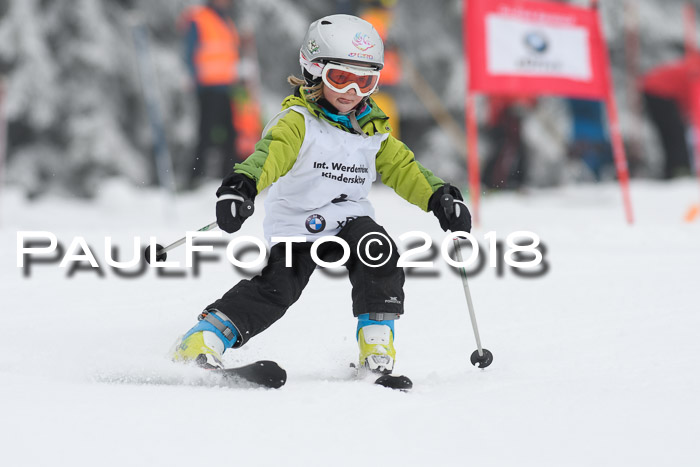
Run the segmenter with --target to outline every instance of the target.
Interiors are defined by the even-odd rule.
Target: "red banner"
[[[691,120],[693,125],[694,135],[694,163],[697,176],[700,181],[700,78],[696,78],[692,83],[691,92]]]
[[[596,0],[592,0],[592,8],[588,9],[548,2],[519,0],[465,0],[469,5],[464,9],[463,33],[465,60],[469,65],[469,86],[467,91],[465,116],[468,138],[467,144],[468,150],[467,165],[475,225],[479,224],[479,176],[478,135],[476,124],[473,95],[477,93],[518,96],[556,95],[605,100],[610,123],[610,133],[616,170],[622,191],[627,221],[631,224],[634,219],[629,188],[629,175],[613,92],[608,54],[601,32]]]
[[[469,57],[469,90],[475,92],[529,96],[542,94],[597,99],[603,99],[607,93],[602,57],[605,51],[596,11],[557,3],[519,0],[469,0],[463,26],[465,31],[465,48]]]

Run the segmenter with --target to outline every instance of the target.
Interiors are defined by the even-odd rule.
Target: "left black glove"
[[[254,180],[244,175],[234,172],[229,175],[223,180],[222,185],[216,192],[218,199],[216,206],[217,225],[226,232],[231,233],[238,231],[241,227],[243,222],[253,213],[253,206],[252,202],[257,194],[257,191]]]
[[[471,215],[463,199],[461,192],[456,188],[449,184],[445,184],[433,193],[428,204],[429,208],[438,219],[441,227],[445,231],[471,231]],[[443,200],[446,194],[451,198]]]

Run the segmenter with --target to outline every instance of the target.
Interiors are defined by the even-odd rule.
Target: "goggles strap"
[[[317,77],[312,75],[309,71],[304,68],[303,69],[303,76],[308,87],[311,87],[321,82],[321,77],[319,76]]]
[[[358,122],[355,113],[355,111],[353,111],[348,115],[352,128],[359,134],[363,136],[363,138],[368,138],[369,136],[363,131]]]

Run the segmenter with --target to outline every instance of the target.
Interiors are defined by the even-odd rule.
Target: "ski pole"
[[[468,284],[466,269],[460,266],[460,274],[466,299],[471,322],[477,346],[477,349],[471,355],[470,360],[473,365],[480,368],[484,368],[490,365],[493,360],[493,355],[489,350],[482,347],[472,300]],[[454,197],[448,194],[449,190],[449,183],[446,190],[446,194],[441,197],[441,204],[446,214],[449,218],[454,212]],[[461,263],[463,259],[460,246],[459,237],[454,237],[453,239],[457,261]]]
[[[167,252],[185,243],[187,237],[184,237],[164,247],[159,244],[155,244],[156,248],[155,257],[157,262],[164,262],[167,258]],[[254,212],[254,205],[252,201],[248,200],[244,200],[241,205],[240,211],[240,216],[244,218],[250,217]],[[209,231],[218,227],[217,221],[215,221],[197,230],[199,232]],[[144,255],[146,260],[149,264],[151,263],[150,248],[150,244],[145,250]]]

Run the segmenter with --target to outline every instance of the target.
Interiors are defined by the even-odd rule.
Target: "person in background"
[[[601,180],[604,168],[613,164],[612,151],[603,120],[603,102],[594,100],[576,99],[567,99],[572,118],[572,132],[569,152],[571,157],[581,159],[597,181]]]
[[[690,174],[690,161],[692,152],[689,147],[686,135],[688,130],[687,122],[691,120],[692,83],[700,72],[700,57],[694,54],[680,60],[655,67],[640,78],[639,85],[644,96],[645,106],[659,134],[665,154],[664,161],[663,178],[668,179],[678,176]]]
[[[514,96],[501,96],[491,95],[489,99],[489,126],[494,146],[492,151],[489,155],[482,173],[482,182],[486,187],[494,189],[520,189],[526,180],[528,159],[526,146],[523,141],[522,128],[523,113],[534,106],[536,102],[534,99]]]
[[[384,65],[382,72],[381,88],[373,94],[373,99],[393,121],[392,128],[392,136],[400,140],[400,115],[397,101],[398,93],[398,87],[401,83],[402,73],[401,55],[397,44],[390,40],[389,33],[393,23],[396,0],[362,0],[358,16],[373,25],[384,43]]]
[[[187,167],[186,186],[191,189],[198,185],[205,173],[207,159],[212,149],[218,150],[220,161],[220,171],[216,176],[225,176],[239,159],[236,150],[236,133],[233,123],[233,114],[231,100],[232,87],[238,79],[239,48],[240,44],[238,33],[231,16],[232,0],[210,0],[204,5],[191,7],[185,11],[181,20],[181,26],[185,35],[185,58],[193,82],[196,86],[199,111],[198,140],[191,162]]]

